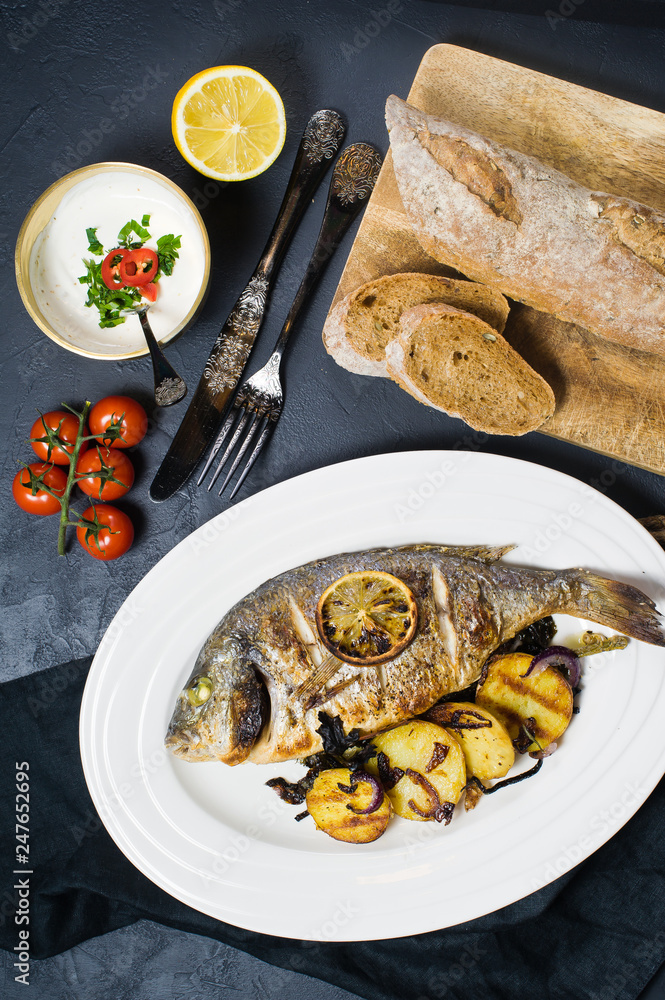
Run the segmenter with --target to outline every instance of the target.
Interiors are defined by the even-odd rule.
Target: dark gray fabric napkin
[[[0,946],[18,957],[26,942],[18,933],[27,930],[30,958],[48,957],[89,938],[146,918],[177,928],[213,937],[275,965],[322,979],[372,1000],[440,1000],[446,998],[497,1000],[537,997],[562,1000],[634,1000],[665,959],[665,780],[661,783],[635,815],[604,847],[553,883],[521,901],[485,917],[444,930],[408,938],[348,944],[299,942],[245,931],[207,917],[171,898],[134,868],[109,838],[90,800],[79,758],[78,723],[81,696],[90,662],[88,658],[0,685],[0,713],[4,762],[0,784],[0,844],[2,863],[0,894]],[[16,823],[16,768],[29,764],[29,841],[15,839],[26,819],[25,800],[20,800],[19,827]],[[20,919],[28,907],[29,924]]]

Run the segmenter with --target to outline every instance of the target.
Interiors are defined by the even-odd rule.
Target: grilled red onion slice
[[[570,686],[574,689],[578,686],[581,672],[579,659],[569,647],[555,645],[551,646],[534,656],[525,674],[520,676],[525,677],[539,674],[547,667],[554,667],[564,672]]]
[[[404,776],[404,770],[397,768],[391,768],[389,759],[385,753],[379,752],[377,756],[377,763],[379,774],[379,778],[385,790],[389,790],[393,788],[398,781]]]
[[[405,773],[413,782],[423,788],[430,800],[430,809],[422,810],[411,798],[408,802],[409,807],[417,814],[426,819],[432,819],[447,826],[451,821],[454,809],[454,802],[441,802],[438,792],[422,774],[411,769],[407,768]]]
[[[358,783],[363,782],[369,783],[373,789],[373,797],[369,805],[363,809],[359,809],[350,804],[346,807],[355,814],[362,815],[367,815],[377,810],[382,804],[384,797],[384,791],[378,780],[374,777],[363,771],[355,771],[351,777],[351,786],[345,786],[338,782],[338,787],[344,792],[350,794],[356,790]]]

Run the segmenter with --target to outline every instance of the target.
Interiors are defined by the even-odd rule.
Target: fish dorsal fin
[[[440,633],[446,655],[452,664],[457,663],[458,647],[458,637],[454,626],[452,614],[452,599],[447,581],[436,564],[432,564],[431,568],[432,582],[432,591]]]
[[[509,552],[516,548],[516,544],[509,544],[498,546],[478,545],[458,546],[454,545],[450,546],[432,543],[398,546],[394,551],[421,551],[436,550],[438,555],[477,559],[490,564],[498,561]]]
[[[516,544],[506,544],[508,545],[496,546],[481,545],[479,546],[456,546],[446,547],[445,555],[453,555],[465,558],[474,558],[490,564],[497,562],[505,555],[517,547]]]

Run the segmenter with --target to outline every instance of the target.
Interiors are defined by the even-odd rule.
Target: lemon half
[[[200,173],[220,181],[237,181],[257,176],[272,164],[283,147],[286,131],[284,106],[278,92],[263,76],[251,68],[239,66],[221,66],[204,70],[188,80],[175,97],[172,113],[172,131],[177,148],[183,157]]]

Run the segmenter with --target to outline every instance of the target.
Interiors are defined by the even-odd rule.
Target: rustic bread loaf
[[[476,315],[500,332],[504,329],[509,309],[507,301],[501,293],[474,282],[420,273],[401,273],[382,277],[366,283],[348,295],[332,309],[323,328],[323,338],[326,349],[341,366],[352,372],[366,375],[387,376],[385,353],[386,345],[399,333],[399,319],[404,310],[423,303],[442,302]]]
[[[665,354],[665,215],[627,199],[588,190],[560,172],[528,156],[496,144],[463,127],[425,114],[392,95],[385,106],[394,168],[404,207],[420,244],[436,259],[451,265],[470,278],[495,286],[504,294],[629,347]]]
[[[408,392],[421,402],[462,419],[473,428],[492,434],[520,435],[536,429],[554,413],[555,401],[551,388],[513,349],[498,332],[475,316],[442,303],[415,306],[401,314],[399,335],[385,347],[388,373]]]

